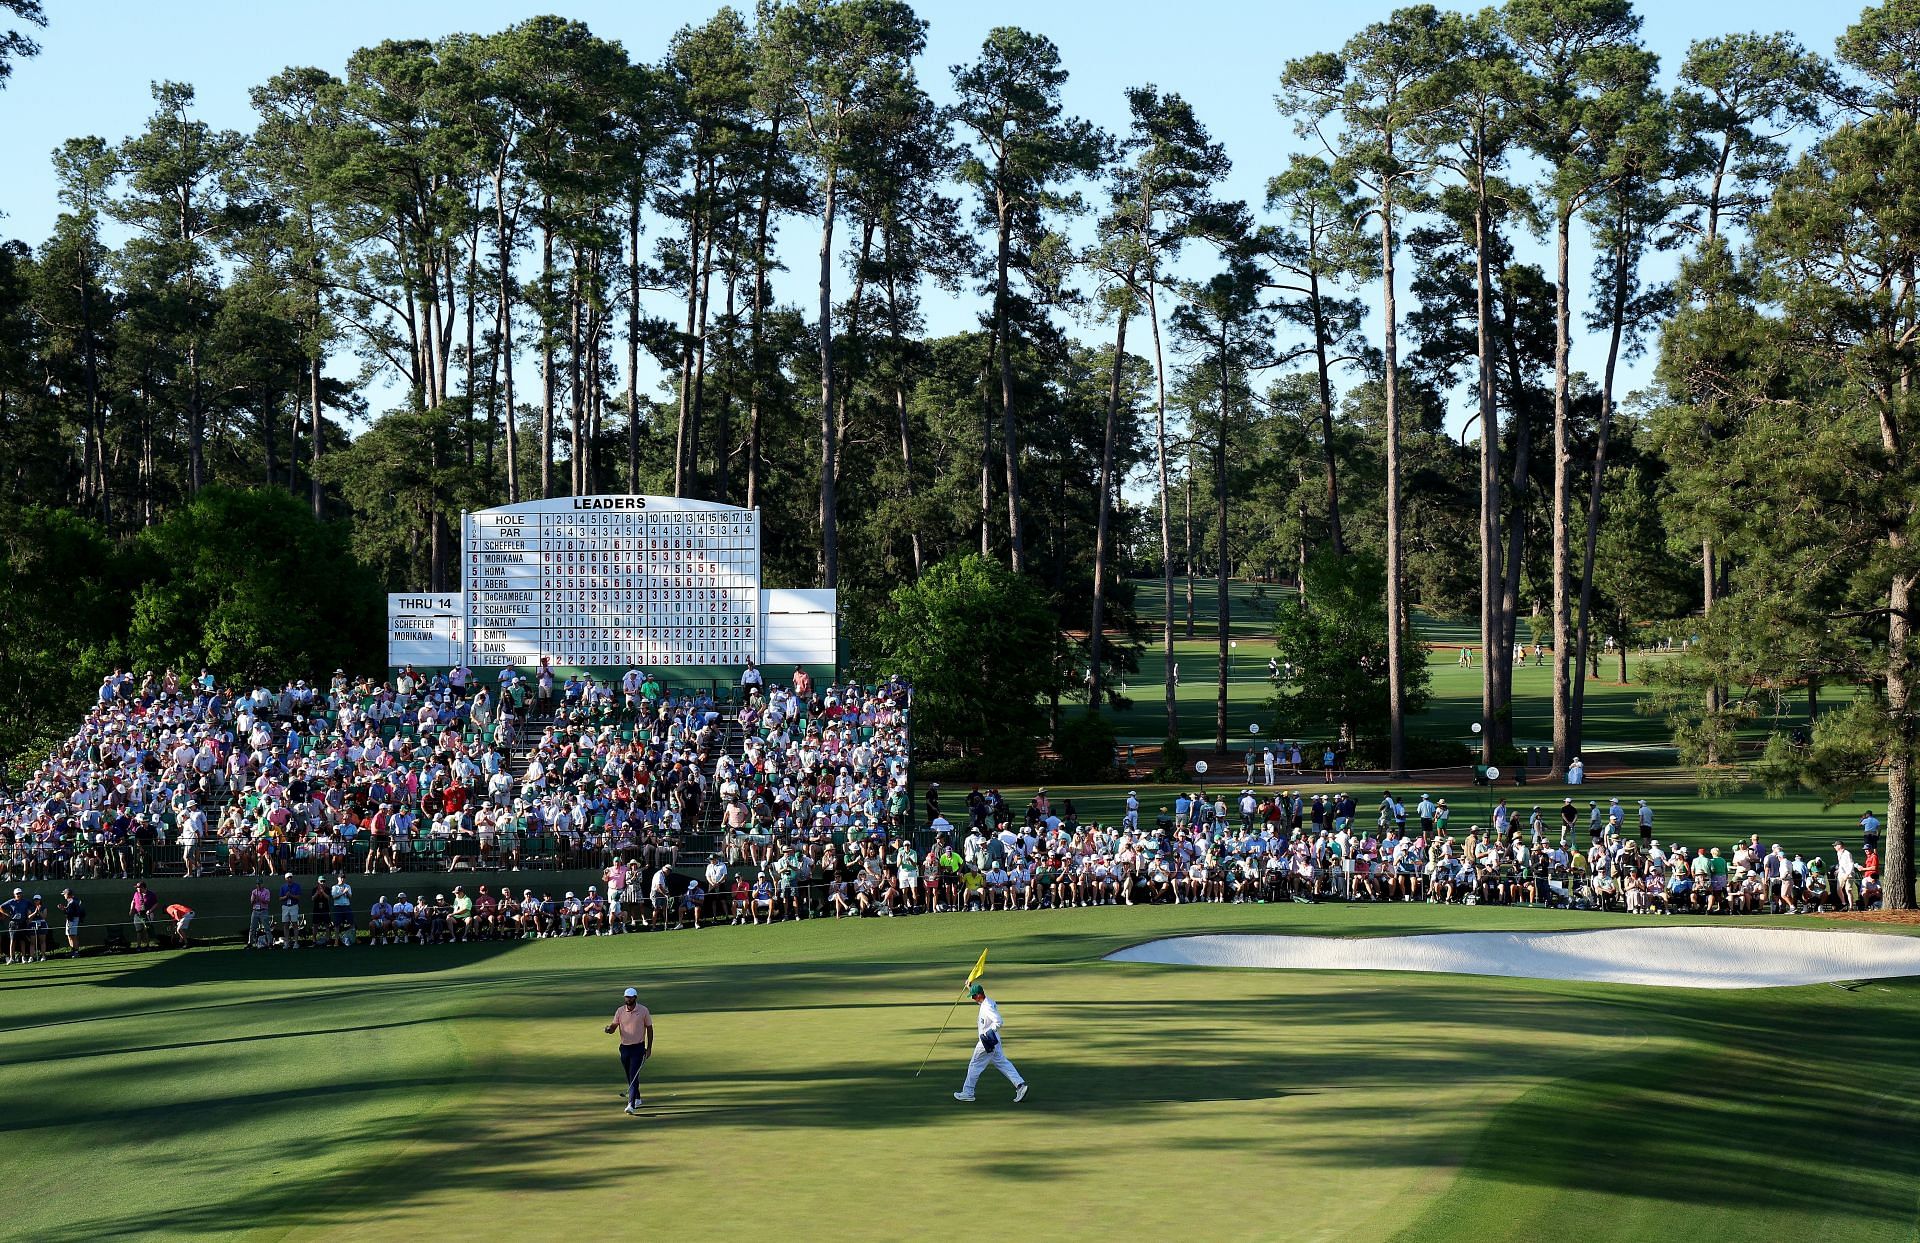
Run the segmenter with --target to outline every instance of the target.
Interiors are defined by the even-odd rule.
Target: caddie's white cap
[[[624,991],[624,997],[633,998],[637,997],[637,989],[630,987]]]

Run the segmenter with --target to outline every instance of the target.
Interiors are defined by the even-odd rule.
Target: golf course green
[[[218,948],[47,963],[0,974],[0,1163],[10,1238],[548,1238],[574,1232],[859,1239],[1089,1236],[1261,1239],[1913,1239],[1917,1214],[1920,981],[1718,992],[1433,975],[1200,969],[1103,962],[1107,953],[1158,936],[1218,930],[1357,935],[1609,926],[1620,916],[1420,905],[1113,908],[795,924],[577,940],[277,953]],[[981,948],[991,951],[984,982],[1003,1008],[1007,1051],[1034,1087],[1024,1104],[990,1071],[973,1105],[954,1102],[973,1022],[962,1005],[922,1077],[914,1074]],[[657,1051],[643,1078],[644,1116],[624,1117],[616,1050],[601,1029],[629,983],[656,1013]]]

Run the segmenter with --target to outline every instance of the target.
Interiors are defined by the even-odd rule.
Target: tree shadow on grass
[[[1020,1106],[996,1075],[970,1108],[950,1101],[970,1039],[964,1021],[919,1080],[912,1074],[945,1009],[950,967],[943,962],[756,961],[751,965],[634,965],[662,999],[667,1033],[681,1019],[746,1015],[745,1038],[725,1047],[667,1043],[646,1077],[648,1144],[684,1129],[761,1134],[781,1153],[878,1133],[892,1151],[952,1141],[954,1124],[994,1127],[987,1175],[1042,1183],[1053,1176],[1045,1153],[1132,1163],[1164,1156],[1165,1122],[1218,1118],[1218,1130],[1178,1140],[1191,1149],[1325,1169],[1333,1179],[1373,1167],[1429,1168],[1454,1164],[1500,1188],[1595,1187],[1688,1212],[1731,1195],[1815,1213],[1842,1202],[1863,1221],[1910,1224],[1920,1158],[1912,1128],[1909,1042],[1920,986],[1867,995],[1815,988],[1739,994],[1453,979],[1117,968],[1092,991],[1085,962],[1025,962],[998,970],[1018,984],[1007,1051],[1036,1088]],[[71,1232],[102,1237],[231,1230],[240,1221],[345,1229],[403,1207],[456,1205],[470,1195],[589,1191],[647,1172],[686,1174],[671,1156],[653,1159],[613,1114],[616,1064],[610,1052],[528,1051],[420,1069],[380,1069],[326,1089],[344,1108],[391,1108],[391,1120],[286,1138],[258,1121],[297,1116],[316,1099],[306,1083],[212,1093],[194,1104],[195,1122],[224,1137],[255,1130],[245,1161],[275,1174],[268,1186],[233,1179],[233,1152],[211,1150],[179,1172],[205,1191],[204,1204],[138,1209],[106,1206]],[[287,994],[310,1006],[434,996],[465,1024],[565,1022],[611,1009],[598,985],[620,965],[532,963],[494,961],[452,984],[431,970],[394,980],[341,969],[334,987]],[[149,1101],[136,1088],[150,1067],[81,1065],[76,1058],[14,1101],[14,1118],[29,1128],[69,1123],[82,1077],[125,1075],[129,1088],[89,1120],[133,1134],[178,1123],[179,1101]],[[336,1032],[330,1025],[203,1042],[193,1054],[243,1083],[249,1041]],[[384,950],[338,959],[388,976],[400,960]],[[457,1119],[429,1108],[458,1100]]]
[[[476,941],[438,945],[357,946],[292,950],[250,950],[226,948],[169,952],[137,962],[129,969],[90,982],[106,987],[169,988],[242,980],[332,980],[374,976],[417,975],[461,970],[498,958],[529,943],[521,941]]]

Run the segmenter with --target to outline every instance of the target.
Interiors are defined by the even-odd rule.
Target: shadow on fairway
[[[1839,1211],[1902,1232],[1911,1226],[1920,1155],[1910,1034],[1920,981],[1857,994],[1819,988],[1728,994],[1499,980],[1208,971],[1094,964],[1086,959],[1143,936],[1071,933],[1029,941],[1023,960],[991,967],[1009,991],[1009,1054],[1035,1087],[1022,1105],[991,1070],[973,1106],[952,1102],[972,1035],[965,1006],[921,1078],[913,1073],[946,1011],[955,971],[947,961],[648,962],[678,943],[611,943],[583,962],[535,952],[508,960],[515,943],[289,954],[288,987],[184,1007],[138,1005],[157,1028],[135,1048],[112,1048],[126,1033],[85,1019],[126,1014],[129,994],[110,995],[8,1050],[51,1065],[10,1107],[9,1123],[26,1132],[69,1125],[75,1100],[100,1099],[94,1119],[130,1136],[188,1125],[211,1141],[167,1170],[204,1193],[193,1205],[94,1203],[95,1217],[62,1224],[74,1238],[219,1233],[249,1222],[343,1232],[407,1208],[456,1211],[474,1195],[588,1191],[688,1169],[665,1151],[677,1132],[724,1144],[787,1132],[769,1151],[811,1150],[864,1131],[901,1153],[960,1143],[981,1146],[984,1175],[1045,1185],[1058,1167],[1035,1151],[1108,1170],[1148,1170],[1173,1123],[1193,1122],[1178,1142],[1197,1154],[1247,1154],[1347,1180],[1372,1167],[1460,1167],[1459,1182],[1435,1202],[1451,1235],[1482,1221],[1489,1237],[1550,1237],[1549,1222],[1515,1223],[1514,1197],[1548,1212],[1645,1211],[1670,1225],[1733,1203],[1815,1214]],[[663,1017],[663,1054],[647,1071],[645,1119],[618,1115],[616,1062],[599,1034],[614,977],[636,979]],[[156,988],[277,975],[283,956],[230,951],[155,959],[109,984]],[[365,1065],[322,1085],[305,1081],[297,1048],[281,1061],[284,1078],[259,1076],[260,1042],[317,1038],[327,1045],[364,1036]],[[190,1107],[142,1091],[173,1053],[208,1073]],[[161,1038],[170,1011],[210,1010],[235,1033],[170,1045]],[[724,1044],[682,1038],[692,1025],[746,1015]],[[537,1025],[541,1041],[487,1039],[491,1025]],[[233,1179],[234,1140],[241,1135],[256,1179]],[[331,1128],[298,1125],[310,1109],[339,1119]],[[342,1022],[355,1009],[406,1021]]]
[[[433,946],[409,945],[280,950],[246,950],[227,947],[180,951],[163,951],[149,958],[123,960],[132,968],[92,982],[107,987],[165,988],[250,979],[297,980],[327,980],[374,976],[417,975],[460,970],[504,955],[527,942],[513,941],[479,941]]]
[[[1920,991],[1904,983],[1857,1004],[1829,1001],[1818,987],[1739,1000],[1695,994],[1628,994],[1609,1000],[1609,1009],[1641,1015],[1683,1037],[1680,1044],[1656,1057],[1624,1051],[1533,1089],[1499,1112],[1474,1147],[1461,1183],[1445,1202],[1444,1215],[1413,1224],[1409,1238],[1441,1220],[1499,1220],[1513,1183],[1565,1188],[1569,1217],[1637,1201],[1670,1204],[1677,1210],[1732,1208],[1865,1218],[1910,1230],[1917,1215],[1913,1181],[1920,1176],[1920,1133],[1914,1128],[1920,1073],[1903,1040],[1891,1039],[1902,1017],[1892,1009]]]

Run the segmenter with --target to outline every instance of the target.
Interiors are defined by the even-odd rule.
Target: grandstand
[[[324,691],[301,682],[238,694],[205,675],[187,684],[173,675],[108,678],[87,718],[0,807],[0,853],[9,876],[50,880],[386,870],[600,869],[615,859],[699,866],[721,845],[723,791],[750,806],[757,831],[806,834],[823,827],[841,838],[886,826],[890,807],[907,807],[906,687],[773,687],[764,693],[714,686],[672,689],[638,678],[629,694],[584,677],[539,695],[518,677],[465,694],[445,675],[418,681],[405,671],[391,684],[337,673]]]

